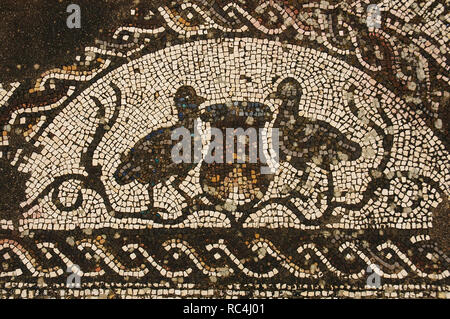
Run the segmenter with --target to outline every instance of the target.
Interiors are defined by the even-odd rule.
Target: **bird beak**
[[[271,93],[264,99],[267,100],[272,100],[277,98],[277,94],[274,92],[272,93]]]
[[[199,105],[206,101],[206,99],[200,96],[197,96],[196,103],[197,101],[197,105]]]

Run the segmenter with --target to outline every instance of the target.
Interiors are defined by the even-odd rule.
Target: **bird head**
[[[176,91],[174,98],[174,102],[179,115],[180,119],[182,119],[187,116],[199,115],[199,107],[205,100],[204,98],[198,95],[193,87],[189,86],[182,86]]]
[[[276,99],[284,101],[284,107],[293,107],[298,104],[299,101],[302,94],[302,89],[299,82],[295,79],[291,77],[287,77],[280,82],[277,87],[275,92],[271,93],[267,98],[272,100]]]

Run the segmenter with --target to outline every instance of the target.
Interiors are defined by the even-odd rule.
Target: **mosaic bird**
[[[313,160],[322,168],[328,168],[331,163],[335,163],[341,160],[355,160],[361,155],[361,147],[356,143],[350,140],[336,128],[324,121],[309,118],[298,115],[299,105],[302,95],[302,89],[300,84],[295,78],[285,78],[278,86],[274,97],[283,100],[279,113],[275,122],[274,127],[280,128],[280,160],[288,160],[295,168],[304,168],[304,164]]]
[[[114,174],[117,182],[122,185],[137,180],[142,183],[153,186],[175,174],[181,176],[191,169],[194,163],[175,163],[171,155],[172,148],[179,141],[171,139],[172,131],[178,128],[184,127],[193,132],[194,119],[199,116],[199,105],[204,102],[204,98],[199,96],[191,86],[182,86],[177,91],[174,97],[175,108],[178,119],[176,125],[166,128],[160,128],[151,132],[145,137],[136,143],[126,154],[122,155],[121,163]]]

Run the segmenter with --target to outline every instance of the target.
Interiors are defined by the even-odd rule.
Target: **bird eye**
[[[195,91],[192,87],[188,86],[183,86],[178,89],[175,95],[175,102],[177,103],[184,104],[188,104],[193,102],[196,95]]]

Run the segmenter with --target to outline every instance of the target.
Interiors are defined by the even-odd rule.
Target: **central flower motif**
[[[269,177],[262,173],[262,165],[268,164],[264,152],[264,143],[267,147],[267,139],[262,133],[273,116],[268,106],[260,103],[243,101],[245,102],[231,102],[227,104],[219,104],[208,106],[205,113],[201,117],[207,125],[213,127],[215,132],[213,141],[209,146],[208,153],[215,160],[211,161],[206,160],[202,165],[200,172],[202,188],[207,193],[210,200],[217,204],[228,202],[232,205],[245,205],[252,206],[257,201],[262,198],[268,187],[270,181]]]

